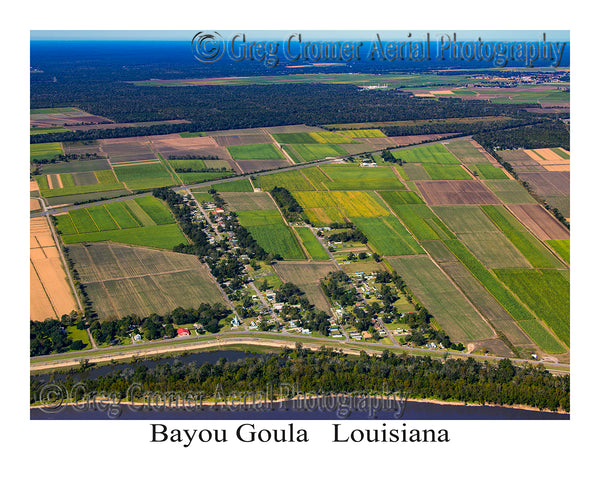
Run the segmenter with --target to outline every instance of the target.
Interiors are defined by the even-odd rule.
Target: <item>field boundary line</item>
[[[118,228],[118,230],[123,230],[123,229],[117,221],[112,215],[108,209],[107,209],[105,204],[102,205],[104,209],[111,219],[114,221]]]

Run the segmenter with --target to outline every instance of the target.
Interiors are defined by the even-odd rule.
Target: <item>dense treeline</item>
[[[275,186],[270,192],[285,217],[289,221],[301,221],[302,219],[301,215],[303,211],[302,207],[288,190],[282,187]]]
[[[522,106],[495,104],[477,100],[415,98],[392,91],[362,90],[352,85],[326,85],[308,84],[278,85],[200,86],[173,88],[169,87],[139,87],[126,83],[56,83],[31,84],[31,108],[65,105],[77,106],[90,113],[103,116],[120,123],[188,119],[192,124],[172,124],[72,132],[52,133],[32,136],[31,142],[69,141],[144,135],[152,135],[185,131],[208,131],[305,123],[312,125],[342,123],[490,116],[518,116]]]
[[[539,124],[511,129],[487,132],[474,135],[473,139],[489,150],[498,149],[502,150],[522,148],[531,149],[554,147],[562,147],[567,150],[570,150],[570,135],[568,127],[564,122],[557,120],[548,120]]]
[[[146,317],[141,317],[134,314],[117,319],[117,318],[102,322],[94,321],[90,326],[90,331],[96,342],[100,344],[104,343],[115,344],[120,343],[120,339],[131,335],[140,334],[146,340],[154,340],[164,338],[174,338],[177,334],[174,325],[193,324],[202,324],[202,329],[214,334],[220,330],[219,321],[229,315],[231,311],[219,303],[212,304],[203,303],[197,308],[187,308],[179,307],[164,315],[152,314]]]
[[[30,357],[70,351],[75,351],[83,349],[86,345],[80,340],[72,341],[68,336],[68,332],[66,328],[71,322],[64,322],[54,319],[47,319],[42,322],[30,320]],[[83,328],[83,324],[77,326]]]
[[[432,121],[419,125],[391,126],[380,127],[380,130],[388,136],[420,135],[438,133],[459,133],[466,135],[525,125],[532,122],[532,116],[521,114],[526,118],[518,119],[512,119],[508,118],[500,120],[486,121],[462,122]]]
[[[496,364],[476,361],[472,358],[435,360],[427,356],[409,356],[385,352],[380,356],[369,356],[363,352],[358,356],[347,355],[323,348],[317,352],[310,352],[298,345],[295,350],[286,349],[279,354],[253,357],[235,361],[220,361],[213,365],[208,363],[200,365],[190,362],[160,363],[151,367],[133,364],[120,368],[98,378],[82,377],[75,371],[66,374],[64,379],[67,390],[77,382],[84,382],[84,392],[98,391],[114,393],[125,399],[130,385],[137,383],[147,391],[178,392],[201,392],[209,398],[219,392],[225,393],[263,391],[268,387],[277,393],[284,385],[294,385],[298,392],[337,393],[391,393],[404,392],[410,398],[430,398],[483,404],[524,405],[544,409],[570,411],[570,376],[554,376],[539,366],[526,365],[519,368],[506,358]],[[36,394],[43,384],[43,379],[31,375],[30,386],[31,403],[36,402]]]

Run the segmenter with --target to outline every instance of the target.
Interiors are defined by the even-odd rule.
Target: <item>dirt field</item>
[[[454,205],[501,204],[500,200],[482,183],[476,180],[443,180],[439,181],[433,180],[428,181],[416,181],[415,183],[427,203],[431,205]]]
[[[512,205],[508,206],[509,210],[528,228],[532,231],[535,236],[542,240],[559,239],[570,239],[570,232],[556,220],[552,215],[539,205],[535,204],[527,204],[525,205]]]
[[[66,274],[63,268],[59,253],[55,244],[46,217],[30,219],[30,319],[41,322],[47,318],[58,318],[62,315],[68,313],[77,308],[71,289],[66,279]]]
[[[243,135],[222,135],[214,137],[214,139],[218,145],[223,147],[243,145],[260,144],[272,143],[272,139],[269,135],[262,133],[263,134]]]
[[[330,311],[329,302],[321,290],[319,283],[320,279],[325,277],[330,272],[336,271],[334,264],[330,262],[291,262],[278,262],[273,266],[277,274],[284,282],[292,282],[305,292],[310,302],[314,304],[319,309],[328,312]]]
[[[536,193],[542,196],[547,195],[570,195],[570,172],[526,172],[520,174],[519,177],[530,185]]]

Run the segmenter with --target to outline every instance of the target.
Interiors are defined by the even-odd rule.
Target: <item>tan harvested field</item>
[[[221,192],[220,195],[231,208],[235,211],[271,210],[278,208],[270,196],[270,195],[265,192]]]
[[[546,171],[555,172],[570,172],[570,164],[563,164],[561,165],[544,165],[543,167]]]
[[[30,212],[41,209],[40,201],[38,199],[34,198],[30,198]]]
[[[155,312],[162,315],[180,306],[184,308],[197,307],[203,302],[227,304],[205,265],[195,256],[140,247],[132,247],[102,243],[74,244],[69,246],[69,252],[94,308],[101,321],[114,316],[120,317],[130,314],[145,316]]]
[[[166,135],[159,135],[149,136],[148,138],[156,149],[160,151],[163,149],[185,149],[209,146],[216,146],[217,142],[211,136],[201,136],[184,138],[177,134],[168,134]]]
[[[537,161],[532,159],[533,158],[523,150],[505,150],[498,152],[502,159],[508,162],[512,165],[538,165]]]
[[[102,152],[110,157],[110,163],[121,163],[139,161],[158,160],[151,148],[150,143],[146,137],[125,137],[127,138],[105,139],[99,140]]]
[[[354,139],[366,144],[370,145],[378,148],[383,148],[397,146],[398,144],[393,138],[381,137],[367,137],[363,138],[358,138]],[[400,137],[394,137],[397,138],[402,138]]]
[[[522,223],[540,240],[563,239],[570,239],[570,232],[546,210],[538,204],[524,204],[522,205],[511,205],[507,207],[518,219]]]
[[[436,95],[454,95],[454,92],[451,90],[433,90],[429,93]]]
[[[30,319],[36,321],[42,321],[48,318],[60,318],[61,315],[69,313],[77,307],[73,294],[67,280],[58,249],[54,242],[47,219],[44,217],[30,219]]]
[[[269,127],[265,128],[268,132],[272,134],[287,133],[297,133],[308,132],[306,133],[315,132],[320,132],[327,131],[322,128],[313,126],[309,126],[302,124],[298,125],[278,126],[273,127]]]
[[[459,205],[500,204],[501,202],[483,183],[477,180],[425,180],[415,182],[421,194],[427,203],[431,205]]]
[[[316,308],[328,312],[330,311],[329,302],[320,287],[320,279],[324,278],[329,273],[337,270],[335,266],[332,262],[278,262],[274,264],[274,268],[278,276],[285,282],[290,282],[295,284],[306,293],[306,295],[310,302],[314,304]]]
[[[270,136],[264,133],[259,134],[245,135],[221,135],[214,137],[214,139],[218,145],[223,147],[243,145],[261,144],[272,143],[272,140]]]
[[[35,192],[39,191],[39,188],[37,183],[35,180],[31,180],[33,181],[30,181],[30,192]]]
[[[541,165],[551,165],[570,164],[570,160],[568,157],[567,159],[563,158],[549,148],[542,148],[544,149],[526,150],[524,151]]]

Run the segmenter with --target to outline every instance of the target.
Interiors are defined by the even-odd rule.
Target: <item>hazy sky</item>
[[[316,30],[223,30],[216,29],[225,40],[237,33],[246,33],[250,40],[284,40],[292,33],[303,33],[308,40],[346,40],[369,39],[374,38],[376,33],[380,33],[383,41],[400,41],[408,39],[408,32],[412,33],[412,39],[421,41],[426,33],[430,33],[432,41],[438,40],[440,34],[450,34],[457,33],[457,41],[476,40],[480,37],[484,41],[536,41],[541,39],[545,31],[547,41],[569,41],[569,30],[413,30],[399,30],[395,31],[385,30],[334,30],[330,31]],[[149,40],[164,41],[173,40],[190,41],[198,31],[182,30],[175,31],[171,30],[31,30],[30,35],[30,40]]]

